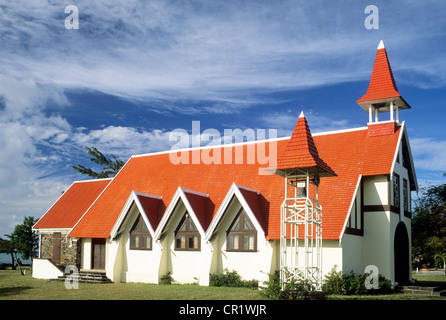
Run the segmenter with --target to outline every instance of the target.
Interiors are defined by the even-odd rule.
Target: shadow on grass
[[[28,286],[17,286],[13,287],[8,287],[0,288],[0,297],[3,297],[8,296],[21,294],[23,292],[27,290],[32,289],[32,287]]]

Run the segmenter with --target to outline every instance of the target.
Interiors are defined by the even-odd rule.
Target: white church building
[[[162,152],[132,156],[114,178],[74,182],[70,187],[41,218],[33,228],[40,236],[40,257],[33,260],[33,276],[37,278],[55,278],[63,273],[61,266],[74,265],[81,270],[91,270],[104,273],[112,282],[134,282],[159,283],[162,276],[170,272],[175,282],[209,285],[209,274],[222,273],[225,269],[237,271],[243,279],[265,281],[270,273],[281,271],[283,282],[292,277],[308,278],[318,287],[323,276],[335,266],[344,273],[363,273],[366,266],[375,265],[381,274],[395,284],[411,281],[411,192],[418,189],[406,126],[399,118],[399,111],[411,108],[398,92],[383,42],[378,48],[368,90],[356,103],[365,110],[364,127],[312,134],[303,112],[299,117],[291,137]],[[264,153],[277,152],[277,163],[272,165],[249,155],[260,150]],[[217,155],[229,161],[206,161]],[[172,161],[173,155],[190,161]]]

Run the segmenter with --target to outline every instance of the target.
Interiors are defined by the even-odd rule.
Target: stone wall
[[[60,232],[61,246],[60,255],[59,259],[53,259],[53,249],[54,233],[41,233],[41,253],[40,257],[46,259],[52,260],[55,264],[65,266],[70,265],[74,265],[79,266],[80,262],[80,240],[76,241],[66,237],[67,232]]]

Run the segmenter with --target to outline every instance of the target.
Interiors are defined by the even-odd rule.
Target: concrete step
[[[408,286],[402,286],[401,290],[406,293],[415,294],[419,294],[433,296],[446,296],[446,288],[444,287],[438,287],[422,286],[418,286],[410,285]]]
[[[80,283],[113,283],[106,275],[104,271],[104,273],[100,272],[92,272],[80,271],[79,273],[65,274],[62,276],[60,276],[56,279],[52,279],[55,281],[65,281],[70,276],[70,280],[77,281]]]

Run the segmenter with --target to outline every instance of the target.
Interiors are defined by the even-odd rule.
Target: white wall
[[[50,260],[46,259],[33,258],[32,272],[32,276],[33,278],[44,279],[55,279],[63,275],[63,272],[53,264]]]
[[[161,238],[162,251],[158,271],[158,277],[161,277],[170,271],[175,282],[180,283],[194,283],[198,282],[201,285],[209,285],[209,273],[212,255],[211,246],[205,242],[205,235],[201,234],[200,251],[183,251],[175,250],[175,245],[174,241],[175,237],[175,231],[184,215],[186,211],[184,204],[180,201],[175,209],[172,213],[169,221],[165,227],[164,234]]]
[[[81,247],[82,245],[81,258],[81,269],[91,269],[92,263],[91,259],[92,251],[92,239],[90,238],[82,238],[82,242]]]
[[[211,241],[213,246],[212,261],[210,273],[223,273],[225,269],[237,271],[243,280],[250,280],[255,279],[262,282],[268,280],[268,274],[275,271],[275,261],[274,257],[275,247],[275,243],[267,241],[262,230],[257,230],[257,252],[242,252],[226,251],[226,238],[227,232],[242,206],[235,197],[231,202],[226,211],[222,217],[215,234]]]
[[[112,241],[107,240],[107,276],[115,282],[131,282],[158,283],[158,274],[159,262],[161,255],[161,248],[153,239],[152,234],[152,250],[130,250],[130,231],[140,213],[137,206],[132,206],[125,220],[118,237]]]

